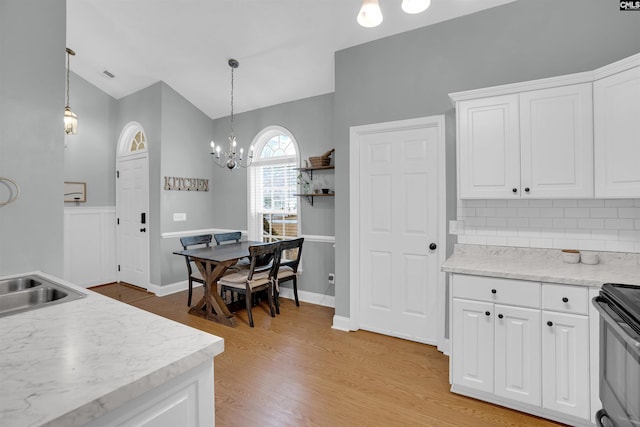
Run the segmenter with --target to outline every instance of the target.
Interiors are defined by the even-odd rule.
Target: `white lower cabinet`
[[[541,398],[540,333],[540,310],[527,308],[502,305],[496,305],[495,336],[495,386],[494,393],[498,396],[533,405],[540,405]]]
[[[542,407],[587,419],[591,416],[589,410],[589,328],[587,316],[550,312],[544,311],[542,316],[543,320],[542,345],[543,398]]]
[[[585,287],[560,285],[509,279],[454,274],[452,278],[451,325],[451,373],[452,391],[573,425],[590,425],[591,415],[590,410],[593,387],[590,380],[589,289]]]

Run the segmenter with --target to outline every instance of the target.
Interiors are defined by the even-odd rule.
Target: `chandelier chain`
[[[70,56],[69,52],[67,52],[67,64],[66,83],[66,105],[68,108],[69,104],[69,84]]]
[[[231,112],[230,121],[231,135],[233,138],[234,134],[234,67],[231,67]]]

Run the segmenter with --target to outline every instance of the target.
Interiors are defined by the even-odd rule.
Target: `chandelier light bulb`
[[[383,16],[380,8],[378,0],[363,0],[361,9],[357,17],[357,21],[361,26],[369,28],[375,27],[379,25],[383,20]]]
[[[403,0],[401,6],[403,11],[409,14],[415,14],[420,13],[426,10],[430,6],[431,0]]]

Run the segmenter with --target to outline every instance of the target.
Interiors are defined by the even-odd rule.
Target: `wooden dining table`
[[[244,241],[242,242],[218,245],[214,246],[183,250],[173,252],[174,254],[189,257],[201,273],[204,280],[204,295],[195,305],[190,308],[189,313],[233,327],[237,326],[233,315],[229,310],[225,302],[218,293],[216,284],[228,269],[241,259],[249,256],[249,247],[264,244],[264,242],[252,241]]]

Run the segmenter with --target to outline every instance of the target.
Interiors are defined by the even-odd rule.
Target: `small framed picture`
[[[86,202],[86,182],[64,182],[64,202]]]

